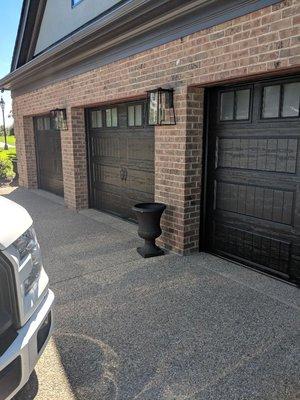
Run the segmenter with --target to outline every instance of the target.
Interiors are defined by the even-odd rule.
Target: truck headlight
[[[26,278],[23,283],[23,287],[25,295],[29,292],[37,281],[40,275],[42,267],[42,262],[40,248],[36,235],[35,231],[33,227],[31,227],[15,241],[13,245],[17,251],[19,255],[20,263],[24,260],[29,256],[31,257],[31,267]]]

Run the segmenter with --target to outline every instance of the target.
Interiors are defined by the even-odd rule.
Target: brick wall
[[[13,107],[16,124],[17,148],[19,153],[20,183],[33,188],[36,184],[36,174],[32,120],[29,116],[44,113],[54,108],[63,107],[68,109],[69,130],[62,133],[62,144],[65,196],[67,205],[74,208],[87,207],[87,192],[85,134],[83,111],[85,106],[130,98],[143,95],[145,91],[160,86],[167,86],[175,88],[175,104],[178,123],[176,126],[156,128],[155,137],[155,195],[157,200],[167,202],[168,208],[163,220],[164,233],[162,239],[165,246],[182,253],[198,249],[199,225],[199,213],[201,189],[201,167],[203,112],[203,89],[194,88],[222,81],[240,80],[256,74],[275,74],[284,73],[288,70],[300,70],[300,7],[299,0],[286,0],[275,5],[196,33],[100,68],[15,98]]]
[[[87,158],[85,126],[85,119],[84,108],[67,108],[68,122],[68,131],[61,131],[62,157],[63,167],[64,195],[67,205],[72,208],[79,209],[88,207],[87,164]]]
[[[33,122],[33,118],[25,116],[23,117],[15,119],[15,126],[14,124],[17,139],[16,146],[17,153],[18,157],[18,162],[19,182],[20,186],[24,186],[30,188],[37,188],[37,169],[35,147],[35,139],[33,133],[34,129]]]

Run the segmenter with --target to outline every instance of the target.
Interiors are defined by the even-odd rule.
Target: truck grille
[[[13,280],[12,269],[10,265],[2,255],[0,255],[0,357],[16,336],[16,305]]]

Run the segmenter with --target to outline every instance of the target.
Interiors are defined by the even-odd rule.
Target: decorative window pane
[[[263,99],[263,112],[262,114],[263,118],[276,118],[279,116],[280,96],[280,85],[274,85],[272,86],[268,86],[264,88]]]
[[[44,119],[42,117],[38,117],[40,118],[37,118],[37,130],[43,130],[44,128]]]
[[[45,117],[44,120],[44,129],[46,130],[50,130],[51,128],[50,122],[50,118],[49,117]]]
[[[128,125],[130,126],[134,126],[135,124],[135,107],[133,106],[129,106],[128,109]]]
[[[114,108],[110,109],[106,109],[106,126],[109,127],[117,127],[118,125],[118,119],[117,108]]]
[[[102,127],[102,111],[100,110],[94,110],[96,111],[92,111],[91,115],[92,119],[91,123],[92,127],[93,128],[97,128]]]
[[[112,111],[112,127],[117,127],[118,125],[118,119],[117,108],[113,108],[111,111]]]
[[[135,106],[135,125],[137,126],[141,126],[142,124],[142,105],[140,104]]]
[[[236,91],[236,118],[234,119],[241,120],[245,120],[249,119],[249,115],[250,95],[250,89],[242,89],[244,90],[240,90]]]
[[[225,92],[221,94],[221,114],[220,119],[224,121],[229,120],[233,120],[234,112],[234,91],[230,91],[232,92]]]
[[[299,116],[300,91],[300,82],[296,82],[294,83],[284,84],[283,87],[284,87],[283,98],[282,117],[292,117]]]
[[[142,124],[142,106],[143,105],[140,104],[136,105],[128,106],[128,126],[141,126]]]
[[[112,125],[112,110],[110,109],[106,109],[106,125],[107,127],[111,127]]]

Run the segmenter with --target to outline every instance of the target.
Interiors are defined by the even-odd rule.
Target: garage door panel
[[[141,110],[144,108],[144,102],[126,103],[103,107],[96,110],[102,114],[102,126],[97,128],[90,128],[88,135],[89,146],[90,182],[90,206],[117,214],[124,218],[131,219],[135,219],[135,216],[131,210],[131,207],[138,202],[148,202],[154,200],[154,128],[146,125],[138,126],[129,126],[129,120],[127,115],[128,107],[139,104],[138,109]],[[106,110],[112,108],[117,108],[118,118],[118,125],[111,127],[106,126]],[[87,115],[91,115],[94,110],[89,110]],[[136,120],[140,124],[141,118]],[[96,187],[97,191],[93,191]]]
[[[238,214],[254,217],[261,219],[283,224],[292,225],[293,221],[295,198],[295,192],[277,189],[261,186],[256,186],[238,183],[226,182],[219,181],[217,184],[217,191],[216,195],[217,201],[217,210],[228,211]]]
[[[48,129],[51,120],[49,116],[44,117],[38,117],[34,119],[35,131],[35,138],[37,161],[38,184],[39,188],[53,193],[58,195],[63,196],[63,180],[62,161],[61,144],[60,131]]]
[[[110,187],[108,191],[104,190],[107,188],[101,188],[101,190],[95,187],[91,190],[93,190],[93,195],[94,207],[100,209],[104,211],[113,213],[117,215],[120,215],[120,213],[124,212],[123,207],[122,197],[120,193],[118,192],[114,192]]]
[[[126,190],[127,188],[129,194],[131,192],[129,191],[143,192],[147,194],[153,195],[154,193],[154,175],[153,171],[151,172],[139,170],[128,168],[128,177],[126,181]]]
[[[96,136],[95,134],[90,137],[91,148],[93,157],[96,161],[99,157],[100,158],[107,163],[113,164],[120,161],[122,155],[120,150],[122,147],[121,139],[117,137],[102,136],[98,134]]]
[[[297,191],[298,184],[297,180],[299,179],[296,174],[276,173],[272,173],[255,170],[246,170],[242,171],[239,169],[221,168],[223,169],[218,168],[211,172],[210,175],[214,180],[219,181],[227,181],[238,184],[243,183],[249,185],[270,187],[276,189],[276,188],[289,191]]]
[[[264,265],[269,268],[286,274],[291,260],[290,256],[291,252],[291,241],[279,240],[273,237],[258,234],[258,233],[243,229],[237,227],[215,222],[213,232],[215,249],[221,253],[239,260],[247,260],[256,265]]]
[[[120,167],[118,166],[110,165],[106,165],[95,163],[93,165],[93,185],[100,187],[100,186],[105,185],[111,185],[120,188]]]
[[[218,139],[218,167],[223,168],[250,169],[250,170],[274,172],[296,173],[297,157],[298,139],[292,138],[244,138],[240,137],[234,138],[222,138],[224,137]]]
[[[130,137],[128,141],[128,159],[130,164],[137,162],[148,163],[153,169],[154,151],[154,147],[153,136],[149,137],[150,136],[139,135],[142,136],[138,138]],[[138,134],[138,132],[135,133]]]
[[[253,107],[251,120],[245,123],[235,120],[235,107],[231,115],[232,121],[221,121],[215,116],[220,114],[219,94],[228,91],[235,93],[235,86],[215,89],[211,92],[209,133],[208,138],[208,172],[206,224],[207,228],[206,247],[213,252],[226,254],[232,258],[241,260],[245,263],[270,270],[298,279],[300,275],[299,251],[300,241],[300,116],[284,120],[281,115],[268,121],[261,118],[261,98],[264,85],[254,84],[252,88]]]

